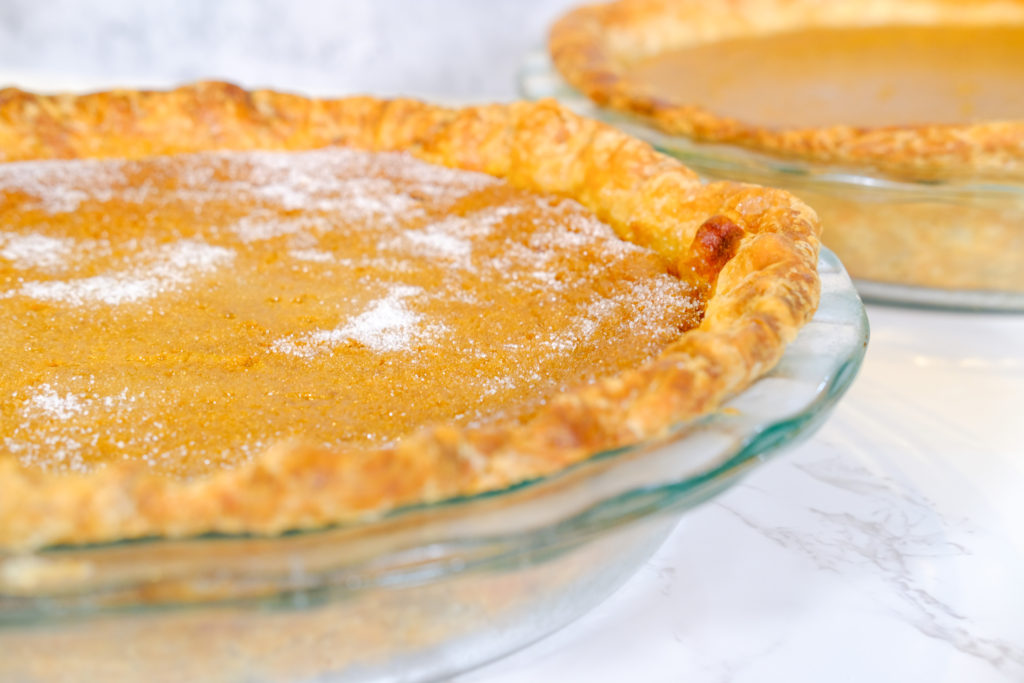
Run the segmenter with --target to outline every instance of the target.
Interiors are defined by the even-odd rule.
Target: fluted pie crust
[[[202,83],[166,92],[114,91],[88,95],[37,95],[13,89],[0,90],[0,163],[40,159],[133,158],[214,150],[310,150],[334,145],[372,151],[403,151],[428,163],[491,174],[527,190],[574,198],[627,241],[656,250],[681,276],[697,281],[708,295],[699,327],[681,334],[654,358],[626,371],[582,384],[550,399],[524,422],[501,421],[474,428],[446,424],[426,426],[385,447],[327,449],[291,441],[278,444],[239,466],[191,479],[160,475],[141,462],[120,460],[84,473],[53,472],[27,466],[0,452],[0,548],[24,549],[62,543],[88,543],[149,536],[182,536],[207,532],[272,534],[363,518],[407,505],[472,494],[547,475],[603,450],[667,436],[674,425],[711,411],[772,367],[817,306],[819,283],[816,271],[819,224],[814,212],[787,192],[727,182],[703,184],[684,166],[608,126],[576,116],[551,101],[451,109],[409,100],[384,101],[362,97],[326,101],[268,91],[248,92],[223,83]]]
[[[703,102],[678,100],[654,89],[631,74],[630,66],[649,58],[692,46],[789,31],[871,26],[1024,26],[1024,3],[1017,0],[985,0],[967,3],[940,0],[825,2],[818,0],[734,0],[726,3],[700,0],[621,0],[577,8],[553,24],[548,45],[556,67],[567,81],[600,106],[641,117],[660,130],[706,142],[734,144],[783,158],[880,171],[894,177],[926,180],[956,178],[1024,179],[1024,117],[932,125],[927,121],[896,125],[825,125],[806,127],[775,127],[759,124],[756,116],[723,116],[709,110]]]

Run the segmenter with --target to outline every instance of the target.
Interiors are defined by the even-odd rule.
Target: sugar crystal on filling
[[[121,161],[53,161],[0,164],[0,312],[7,323],[0,335],[7,370],[2,378],[0,458],[12,456],[29,467],[86,470],[131,458],[170,475],[191,476],[245,462],[280,440],[296,438],[327,446],[381,446],[427,425],[448,421],[470,427],[500,420],[525,420],[551,395],[648,360],[700,318],[700,300],[654,253],[619,239],[610,228],[572,200],[522,191],[490,176],[426,164],[405,155],[329,148],[301,153],[227,152]]]
[[[309,358],[324,352],[331,352],[334,347],[350,341],[358,343],[378,352],[408,351],[413,341],[428,342],[444,330],[439,323],[420,325],[425,316],[409,309],[403,300],[415,296],[422,296],[426,294],[421,288],[401,284],[389,290],[385,296],[372,302],[366,310],[351,318],[342,325],[329,330],[319,330],[299,336],[292,336],[274,341],[271,347],[273,351]]]
[[[192,240],[183,240],[154,249],[137,259],[127,267],[88,277],[56,280],[28,281],[19,288],[6,294],[10,296],[21,296],[42,301],[62,302],[77,306],[96,304],[116,305],[148,299],[179,286],[187,285],[195,274],[216,270],[235,256],[234,252],[223,247],[209,245]]]

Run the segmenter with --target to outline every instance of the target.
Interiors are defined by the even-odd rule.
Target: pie
[[[691,0],[623,0],[573,10],[553,26],[548,44],[554,66],[566,81],[601,108],[632,116],[651,129],[708,145],[744,151],[760,171],[738,171],[739,177],[788,188],[814,207],[826,227],[825,241],[859,280],[953,290],[1024,291],[1024,87],[1024,3],[1001,0],[959,3],[942,0],[823,2],[816,0],[737,0],[726,2]]]
[[[621,0],[610,4],[583,7],[562,18],[551,30],[550,49],[555,66],[571,84],[601,105],[641,115],[665,131],[709,142],[737,144],[784,157],[880,169],[899,177],[922,178],[975,177],[1024,178],[1024,93],[1019,85],[1024,78],[1024,4],[999,0],[965,3],[925,0],[891,3],[878,0],[826,4],[815,0],[745,0],[713,4],[696,0]]]
[[[272,534],[372,517],[405,506],[489,491],[548,475],[604,450],[671,437],[674,426],[711,411],[771,367],[817,305],[818,222],[814,212],[787,192],[728,182],[701,184],[690,170],[633,138],[547,102],[450,109],[410,100],[318,99],[202,82],[168,92],[115,91],[81,96],[0,91],[0,338],[5,363],[0,382],[0,549],[212,532]]]

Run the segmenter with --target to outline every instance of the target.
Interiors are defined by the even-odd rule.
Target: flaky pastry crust
[[[12,89],[0,90],[0,161],[59,158],[128,158],[209,150],[297,150],[339,145],[379,151],[403,150],[427,162],[493,174],[525,189],[573,197],[614,228],[621,237],[656,250],[687,273],[706,278],[710,296],[701,326],[681,336],[656,358],[636,368],[557,395],[526,422],[465,430],[449,425],[429,426],[387,448],[326,450],[300,443],[281,443],[246,464],[193,481],[156,475],[139,463],[114,463],[86,474],[58,474],[21,466],[14,457],[0,457],[0,548],[26,549],[59,543],[87,543],[146,536],[181,536],[209,532],[270,534],[367,517],[406,505],[472,494],[549,474],[603,450],[667,436],[675,425],[713,410],[772,366],[817,306],[819,283],[816,271],[819,225],[815,212],[786,192],[726,182],[702,185],[686,167],[608,126],[576,116],[551,101],[450,109],[410,100],[384,101],[362,97],[326,101],[267,91],[248,92],[224,83],[202,83],[167,92],[114,91],[82,96],[41,96]]]
[[[976,2],[958,2],[954,0],[859,0],[850,3],[827,0],[618,0],[613,3],[580,7],[561,18],[550,31],[549,49],[556,68],[568,82],[600,106],[639,116],[665,132],[707,142],[736,144],[773,155],[829,164],[876,169],[898,178],[937,179],[958,177],[1024,179],[1024,120],[1009,120],[957,125],[924,125],[869,127],[841,125],[818,128],[775,129],[758,126],[751,122],[718,116],[694,102],[675,101],[650,91],[628,77],[628,64],[679,48],[728,39],[817,27],[849,27],[894,24],[1024,24],[1024,3],[1020,0],[980,0]]]

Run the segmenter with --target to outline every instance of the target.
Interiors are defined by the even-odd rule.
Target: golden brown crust
[[[624,238],[653,248],[684,268],[694,267],[690,243],[708,219],[737,228],[720,228],[734,256],[722,268],[702,324],[645,365],[557,396],[525,425],[500,425],[469,431],[443,425],[423,430],[386,449],[329,451],[297,443],[282,443],[242,467],[190,482],[157,476],[138,463],[114,464],[88,474],[60,475],[22,467],[13,457],[0,458],[0,548],[28,548],[57,543],[85,543],[151,535],[178,536],[212,531],[267,533],[318,526],[380,513],[404,505],[489,490],[550,473],[599,451],[662,436],[675,424],[711,410],[772,366],[816,307],[819,287],[816,271],[819,225],[812,210],[786,192],[730,183],[700,184],[692,172],[642,143],[601,124],[575,116],[554,103],[496,105],[454,110],[408,100],[380,101],[367,98],[316,100],[266,91],[248,92],[222,83],[203,83],[169,92],[120,91],[81,96],[38,96],[11,89],[0,91],[0,159],[8,161],[46,158],[127,157],[217,149],[302,149],[342,144],[373,150],[404,150],[428,162],[494,174],[526,189],[572,196],[608,223]]]
[[[929,179],[961,176],[1024,179],[1024,120],[998,121],[973,124],[870,127],[840,126],[775,130],[716,115],[696,103],[669,101],[629,79],[626,67],[635,61],[674,49],[724,39],[804,28],[902,24],[1024,24],[1024,3],[1020,0],[988,0],[966,3],[949,0],[860,0],[856,2],[832,2],[828,0],[732,0],[728,2],[707,2],[703,0],[620,0],[609,4],[580,7],[560,19],[551,29],[549,47],[555,66],[570,84],[601,106],[642,117],[665,132],[707,142],[736,144],[780,156],[832,164],[874,168],[898,177]]]

